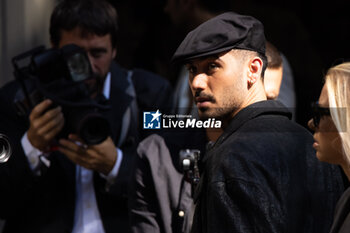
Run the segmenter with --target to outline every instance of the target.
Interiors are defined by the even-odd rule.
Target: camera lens
[[[12,151],[11,146],[8,139],[5,135],[1,134],[0,135],[0,163],[4,163],[7,162],[10,157],[12,153]]]
[[[79,134],[86,144],[91,145],[98,144],[104,141],[109,135],[109,124],[107,120],[99,114],[90,114],[85,117],[85,118],[82,123],[79,130]]]

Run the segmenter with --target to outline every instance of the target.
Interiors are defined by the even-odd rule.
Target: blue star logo
[[[158,109],[156,112],[144,112],[143,115],[143,128],[146,129],[160,129],[161,127],[161,114]]]

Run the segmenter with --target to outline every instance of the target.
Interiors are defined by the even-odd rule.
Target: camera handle
[[[37,54],[45,50],[45,46],[41,45],[43,46],[39,46],[12,58],[12,64],[14,68],[14,75],[15,77],[19,82],[21,86],[26,99],[27,99],[30,108],[34,108],[34,103],[32,102],[30,97],[29,92],[25,84],[25,79],[29,77],[29,75],[25,73],[24,68],[20,66],[20,62],[27,61],[28,63],[28,58],[32,57],[35,54]]]

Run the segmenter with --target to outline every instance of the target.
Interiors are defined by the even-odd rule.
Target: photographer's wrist
[[[118,148],[116,148],[116,151],[117,155],[115,161],[114,161],[112,169],[109,170],[109,172],[103,173],[102,172],[100,173],[101,177],[105,178],[107,181],[112,182],[117,176],[119,172],[121,163],[122,161],[123,156],[123,152]]]
[[[29,142],[32,146],[33,147],[42,152],[45,152],[49,150],[49,145],[42,140],[39,139],[39,140],[34,136],[33,135],[30,130],[27,133],[28,140]]]

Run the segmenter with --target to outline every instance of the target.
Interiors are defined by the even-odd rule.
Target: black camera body
[[[60,138],[65,137],[70,133],[78,134],[84,141],[88,145],[98,144],[104,141],[110,134],[108,120],[102,115],[111,108],[105,103],[100,103],[91,97],[91,87],[85,82],[90,79],[97,79],[94,75],[88,58],[84,50],[78,46],[73,44],[69,44],[59,49],[50,49],[46,50],[44,46],[38,47],[14,57],[12,61],[14,68],[14,73],[21,86],[15,96],[14,104],[18,115],[28,117],[32,109],[39,103],[45,99],[49,99],[53,101],[53,107],[57,106],[61,106],[65,119],[65,125],[58,137]]]

